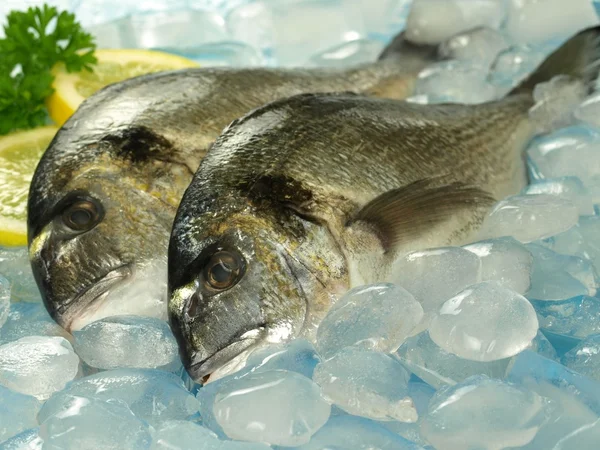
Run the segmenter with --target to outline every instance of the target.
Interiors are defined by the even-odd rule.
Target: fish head
[[[58,324],[70,331],[79,329],[91,322],[111,315],[134,314],[166,318],[167,270],[167,252],[169,235],[177,204],[175,200],[169,202],[144,181],[147,177],[147,170],[131,168],[109,157],[101,157],[89,161],[81,160],[76,168],[62,167],[49,179],[47,168],[38,169],[31,187],[28,207],[29,253],[32,269],[47,310]],[[66,174],[56,175],[62,169]]]
[[[218,201],[223,203],[223,208],[211,208],[204,214],[188,214],[187,205],[202,202],[182,202],[173,228],[169,251],[169,318],[171,327],[178,342],[182,359],[190,375],[198,381],[206,382],[213,381],[242,367],[251,351],[268,344],[282,342],[301,335],[306,326],[310,310],[310,300],[321,285],[319,280],[298,257],[297,251],[306,237],[302,220],[290,214],[285,221],[249,206],[237,208],[234,199],[224,199],[222,195]]]

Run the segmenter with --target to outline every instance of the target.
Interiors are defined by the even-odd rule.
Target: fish
[[[314,341],[318,325],[336,299],[352,287],[387,280],[394,260],[411,251],[469,243],[476,235],[484,218],[496,201],[521,190],[527,181],[524,151],[530,139],[553,119],[538,113],[533,121],[528,112],[534,105],[533,87],[561,76],[568,91],[584,98],[598,74],[600,51],[600,27],[578,33],[550,55],[538,68],[502,99],[475,105],[451,104],[423,105],[410,102],[361,96],[351,93],[307,93],[269,103],[232,122],[211,147],[182,198],[172,229],[168,255],[169,321],[187,372],[198,382],[207,383],[238,370],[256,348],[301,337]]]
[[[108,86],[87,99],[57,133],[35,170],[28,197],[28,243],[31,266],[46,308],[55,321],[68,330],[76,330],[95,320],[116,314],[139,314],[167,319],[167,250],[172,223],[180,200],[208,148],[232,120],[270,101],[305,92],[352,90],[367,95],[400,98],[410,95],[419,72],[437,58],[437,47],[415,45],[405,40],[402,33],[391,41],[377,61],[345,69],[197,68],[163,72],[141,76]]]

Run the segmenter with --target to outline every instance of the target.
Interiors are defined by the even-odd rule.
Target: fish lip
[[[194,362],[198,354],[192,356],[192,361],[187,370],[190,376],[195,380],[205,385],[210,375],[264,339],[266,335],[266,326],[260,326],[244,333],[241,338],[218,350],[207,357],[197,362]],[[245,335],[251,335],[244,338]]]
[[[68,312],[70,318],[64,322],[63,326],[67,331],[71,332],[72,324],[78,315],[83,312],[106,296],[111,288],[121,283],[132,275],[133,271],[130,264],[124,264],[108,271],[89,284],[89,286],[75,296],[68,302],[57,308],[57,313],[62,315]],[[81,299],[85,299],[83,305],[79,305]],[[91,297],[88,299],[84,298],[87,296]]]

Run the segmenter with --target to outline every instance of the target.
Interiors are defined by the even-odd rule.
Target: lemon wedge
[[[74,112],[85,99],[100,89],[110,84],[141,75],[155,72],[193,67],[198,67],[197,63],[186,58],[171,54],[157,51],[134,49],[99,49],[94,52],[98,62],[93,68],[93,72],[85,71],[68,73],[63,64],[58,64],[54,67],[52,72],[55,77],[53,84],[54,92],[48,99],[46,103],[50,116],[57,125],[61,126]]]
[[[36,167],[43,153],[58,130],[55,126],[49,126],[10,134],[0,138],[0,246],[21,246],[27,244],[27,234],[26,215],[29,187]]]

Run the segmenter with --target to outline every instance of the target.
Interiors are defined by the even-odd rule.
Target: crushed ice
[[[161,319],[128,316],[102,317],[70,335],[56,325],[46,313],[31,274],[25,248],[0,250],[0,449],[147,449],[264,450],[271,448],[324,449],[461,449],[594,450],[600,438],[600,299],[598,295],[600,260],[600,139],[600,97],[596,93],[578,105],[569,105],[562,120],[569,125],[533,140],[526,153],[532,183],[518,195],[500,201],[486,218],[477,243],[413,252],[397,260],[386,283],[357,287],[344,295],[319,326],[315,343],[299,340],[255,350],[240,371],[200,388],[182,369],[173,337]],[[340,67],[373,60],[389,38],[408,24],[410,37],[424,43],[450,38],[441,50],[448,61],[429,67],[420,75],[412,101],[427,103],[454,101],[477,103],[501,97],[569,34],[598,22],[592,0],[547,0],[317,0],[275,1],[176,0],[166,8],[159,2],[87,0],[69,3],[103,46],[157,48],[180,53],[208,65],[299,65]],[[557,79],[537,89],[538,111],[557,106],[546,104],[548,89],[563,81]],[[129,289],[116,295],[113,313],[118,312],[118,295],[146,295]],[[149,310],[156,306],[155,295],[147,296]]]

